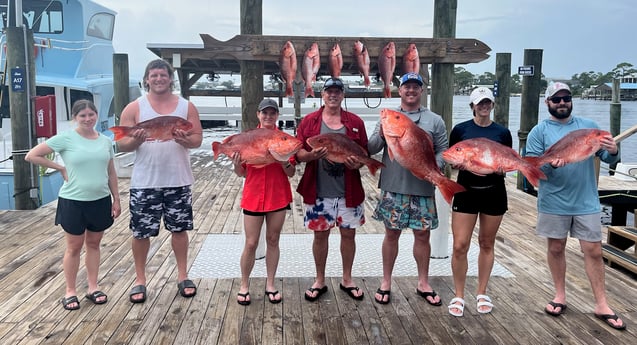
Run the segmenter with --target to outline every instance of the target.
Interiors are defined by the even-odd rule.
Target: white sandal
[[[491,302],[492,302],[489,296],[485,295],[478,295],[476,296],[477,304],[477,309],[478,313],[486,314],[491,312],[494,306]],[[488,307],[488,309],[484,310],[480,309],[482,307]],[[485,301],[480,301],[481,299]]]
[[[463,299],[459,297],[454,297],[450,302],[449,307],[448,305],[448,310],[450,314],[456,317],[462,317],[464,312],[464,307],[465,303],[464,299]],[[460,311],[455,311],[452,309],[457,309]],[[461,304],[456,304],[458,302]]]

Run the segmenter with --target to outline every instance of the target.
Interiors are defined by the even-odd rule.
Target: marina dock
[[[283,249],[311,245],[311,234],[303,227],[302,202],[297,192],[283,228],[281,261],[275,284],[282,293],[283,303],[270,305],[264,296],[265,278],[259,273],[264,265],[263,259],[256,262],[250,289],[252,305],[245,307],[235,303],[240,281],[237,250],[222,253],[215,245],[229,243],[227,247],[242,248],[242,223],[240,201],[243,180],[232,173],[230,160],[194,155],[192,159],[196,182],[193,186],[195,229],[190,232],[189,265],[190,278],[198,285],[198,294],[192,299],[181,298],[177,292],[176,268],[167,231],[152,239],[147,268],[148,300],[143,304],[131,304],[127,298],[135,278],[130,243],[128,196],[129,179],[119,179],[123,212],[103,238],[99,285],[109,298],[108,304],[94,305],[83,296],[86,292],[86,272],[82,261],[78,278],[81,310],[65,311],[60,302],[65,290],[62,261],[65,244],[62,228],[54,226],[55,202],[32,211],[0,211],[0,344],[390,344],[594,344],[633,345],[637,336],[637,286],[634,273],[606,267],[606,285],[609,304],[629,326],[626,331],[615,331],[594,317],[592,293],[584,269],[583,258],[577,241],[570,239],[567,246],[567,312],[556,318],[543,313],[544,305],[553,298],[552,281],[546,263],[546,242],[535,235],[536,212],[535,197],[515,189],[515,177],[507,177],[509,208],[498,234],[495,253],[496,266],[487,291],[496,306],[490,315],[477,314],[475,301],[476,277],[471,271],[467,280],[465,317],[456,318],[448,314],[447,305],[453,296],[453,283],[447,259],[432,259],[431,285],[442,297],[443,307],[432,307],[415,293],[417,278],[409,240],[414,237],[408,231],[403,235],[400,249],[405,261],[395,272],[390,305],[374,303],[373,296],[380,283],[381,273],[380,260],[383,225],[370,217],[378,199],[377,179],[363,167],[367,223],[357,231],[357,255],[354,264],[354,280],[367,296],[356,302],[339,289],[338,232],[333,233],[328,263],[337,266],[327,282],[329,290],[317,303],[304,301],[303,292],[313,283],[314,271],[311,251]],[[302,172],[301,165],[291,183],[295,189]],[[470,269],[475,269],[475,254],[470,253]],[[234,266],[224,258],[232,255],[237,258]],[[474,232],[473,249],[477,248],[477,236]]]

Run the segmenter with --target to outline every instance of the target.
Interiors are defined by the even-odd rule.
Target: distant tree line
[[[568,82],[571,87],[574,94],[581,94],[582,91],[591,87],[606,83],[612,82],[614,78],[622,78],[637,74],[637,69],[631,64],[627,62],[621,62],[609,72],[605,73],[591,71],[578,74],[574,74]],[[468,71],[462,67],[455,67],[455,89],[461,92],[466,92],[471,90],[474,85],[493,85],[496,79],[495,73],[486,72],[480,75],[475,75]],[[522,77],[517,74],[511,76],[510,93],[522,93]],[[543,73],[542,76],[542,86],[548,85]]]

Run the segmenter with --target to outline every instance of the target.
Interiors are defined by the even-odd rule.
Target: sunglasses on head
[[[571,94],[566,96],[556,96],[549,98],[551,102],[555,104],[559,104],[562,100],[566,103],[571,102],[572,98]]]

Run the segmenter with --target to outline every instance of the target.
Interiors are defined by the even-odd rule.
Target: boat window
[[[31,2],[23,2],[23,23],[33,30],[34,33],[61,33],[64,27],[63,25],[62,4],[58,1],[35,1]],[[8,7],[3,1],[3,5],[0,8],[0,14],[2,17],[2,28],[9,26],[15,26],[15,16],[11,13],[7,13]]]
[[[111,14],[107,13],[97,13],[90,18],[87,29],[87,35],[99,38],[108,40],[112,40],[113,33],[114,21],[115,17]]]

